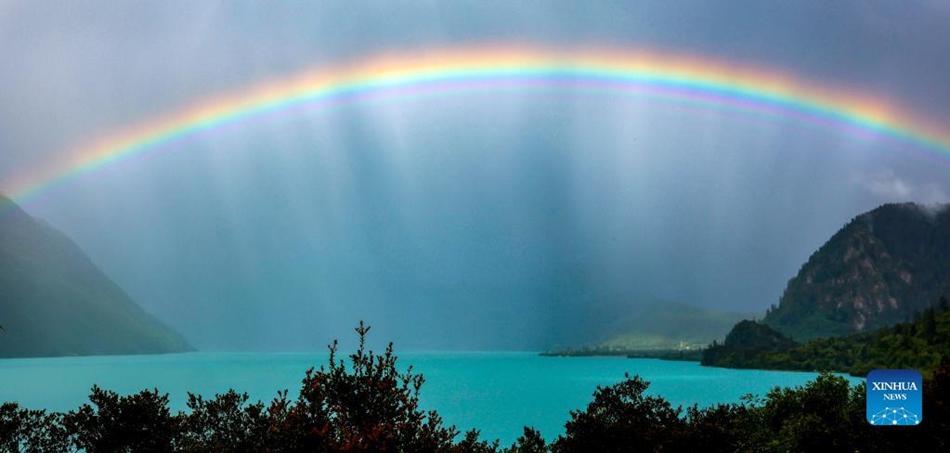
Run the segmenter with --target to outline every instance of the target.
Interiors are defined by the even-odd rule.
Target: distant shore
[[[702,357],[702,349],[665,349],[643,350],[632,350],[588,349],[579,349],[577,350],[566,350],[542,352],[538,355],[546,357],[614,357],[637,358],[646,358],[666,360],[687,361],[694,361],[699,362]]]

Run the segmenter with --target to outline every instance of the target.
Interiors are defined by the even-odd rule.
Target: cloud
[[[948,203],[948,196],[939,186],[933,183],[929,183],[920,188],[921,201],[927,204],[931,204]]]
[[[931,182],[922,182],[910,181],[899,176],[893,170],[885,170],[858,176],[854,178],[856,184],[868,192],[886,201],[914,201],[926,204],[933,204],[944,203],[948,201],[948,196],[938,184]]]
[[[895,198],[906,199],[910,197],[913,190],[906,182],[899,178],[891,171],[887,171],[869,175],[858,180],[862,187],[875,195],[886,198]]]

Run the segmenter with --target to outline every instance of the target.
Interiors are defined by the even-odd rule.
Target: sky
[[[150,152],[102,166],[18,200],[27,211],[66,233],[141,305],[204,350],[321,350],[332,338],[348,338],[361,318],[374,327],[374,335],[406,349],[544,349],[587,341],[611,313],[658,300],[674,300],[718,310],[758,313],[778,302],[787,281],[822,243],[854,216],[889,201],[950,202],[950,154],[881,136],[723,109],[555,86],[536,89],[520,87],[361,99],[294,110],[229,125],[164,144]],[[247,92],[260,84],[387,56],[397,60],[435,53],[449,55],[471,49],[536,48],[553,54],[611,48],[618,55],[642,51],[764,71],[823,87],[829,93],[860,94],[913,114],[908,123],[948,136],[950,109],[950,9],[944,1],[522,1],[116,2],[0,1],[0,190],[11,195],[25,175],[42,173],[99,140],[218,97]]]

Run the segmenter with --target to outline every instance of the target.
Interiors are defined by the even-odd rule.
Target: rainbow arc
[[[320,68],[239,90],[228,96],[208,99],[113,133],[63,153],[61,159],[32,173],[22,175],[12,184],[11,197],[19,202],[73,179],[140,155],[167,149],[168,144],[184,138],[293,109],[385,97],[408,97],[429,92],[464,92],[480,90],[569,87],[731,109],[893,138],[928,152],[944,156],[950,155],[950,134],[921,117],[869,94],[855,93],[762,68],[738,65],[695,56],[663,54],[646,51],[594,50],[562,51],[536,48],[482,47],[454,49],[428,54],[386,55],[332,68]]]

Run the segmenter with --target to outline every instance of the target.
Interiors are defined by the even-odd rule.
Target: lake
[[[651,383],[648,393],[663,396],[675,406],[707,405],[736,402],[747,393],[764,394],[773,387],[802,385],[815,377],[816,373],[740,370],[700,367],[698,363],[610,357],[541,357],[532,352],[397,352],[399,367],[411,365],[427,379],[419,394],[423,408],[437,410],[447,424],[455,425],[463,432],[475,427],[480,430],[484,439],[500,439],[507,446],[521,434],[523,425],[534,426],[549,440],[561,435],[570,410],[585,408],[597,386],[613,384],[623,379],[625,373],[638,374]],[[184,409],[188,391],[209,396],[231,389],[250,394],[252,400],[268,402],[281,390],[287,389],[291,397],[296,396],[306,369],[326,363],[327,353],[199,353],[134,356],[107,356],[0,360],[0,402],[15,401],[28,408],[61,411],[75,409],[85,402],[93,384],[125,395],[148,388],[168,393],[173,411]],[[854,383],[863,382],[860,378],[848,378]]]

